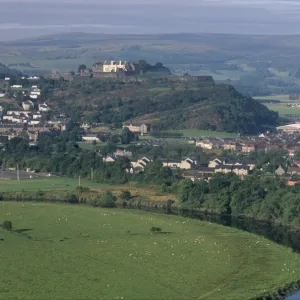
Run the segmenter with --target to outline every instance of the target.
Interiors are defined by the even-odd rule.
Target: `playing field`
[[[10,220],[14,224],[12,233],[0,228],[1,278],[0,299],[160,299],[228,299],[233,300],[249,299],[300,278],[300,257],[288,249],[251,234],[217,225],[174,216],[153,214],[137,211],[110,209],[99,209],[86,206],[74,206],[59,204],[44,204],[13,202],[0,202],[0,221]],[[160,227],[163,233],[151,234],[150,230],[152,226]]]
[[[79,179],[75,179],[64,177],[49,177],[51,178],[45,177],[47,178],[29,179],[24,179],[18,180],[14,179],[12,180],[0,179],[0,192],[21,191],[35,191],[42,190],[40,191],[57,190],[69,190],[74,191],[79,184]],[[91,189],[109,188],[113,186],[106,184],[101,184],[87,180],[81,180],[80,183],[81,186],[90,188]]]

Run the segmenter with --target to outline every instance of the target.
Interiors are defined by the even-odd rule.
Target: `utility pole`
[[[17,180],[19,181],[20,180],[19,175],[19,165],[17,163]]]
[[[81,185],[81,179],[79,175],[79,188]]]
[[[91,180],[93,180],[93,176],[94,176],[93,172],[93,168],[91,168]]]

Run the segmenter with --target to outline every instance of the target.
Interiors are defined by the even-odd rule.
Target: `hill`
[[[76,121],[82,120],[92,123],[103,123],[112,125],[116,127],[121,127],[123,122],[127,121],[136,122],[136,121],[150,123],[154,130],[177,129],[199,129],[234,132],[245,134],[254,134],[270,128],[278,123],[278,114],[270,111],[263,105],[249,97],[244,96],[235,90],[232,86],[223,84],[216,84],[210,76],[195,77],[191,76],[169,76],[165,75],[127,81],[118,80],[103,80],[87,78],[78,78],[71,82],[61,82],[60,86],[55,85],[50,81],[44,85],[43,92],[52,106],[56,106],[63,110]]]

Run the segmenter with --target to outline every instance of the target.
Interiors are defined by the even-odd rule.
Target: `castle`
[[[108,61],[110,62],[105,61],[102,65],[102,63],[97,63],[93,65],[92,69],[93,73],[110,73],[114,72],[115,73],[121,71],[127,71],[127,65],[126,61]]]

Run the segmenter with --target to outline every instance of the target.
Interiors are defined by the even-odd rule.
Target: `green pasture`
[[[19,181],[15,179],[0,179],[0,192],[23,191],[35,191],[42,190],[40,191],[59,190],[67,190],[74,191],[79,184],[79,179],[75,179],[64,177],[44,177],[46,178],[30,179],[20,179]],[[87,180],[80,180],[81,187],[82,186],[90,188],[91,189],[110,188],[113,186],[106,184],[101,184]]]
[[[300,257],[289,249],[252,234],[213,224],[169,215],[162,215],[137,211],[93,208],[88,206],[17,202],[0,202],[0,221],[11,220],[14,229],[10,232],[0,228],[0,241],[1,261],[0,276],[1,280],[0,299],[167,299],[190,299],[233,300],[250,299],[287,284],[300,278]],[[151,226],[162,228],[162,233],[150,233]]]
[[[223,132],[212,131],[206,130],[188,129],[183,129],[185,130],[180,130],[174,131],[176,130],[171,130],[171,132],[178,132],[183,133],[184,137],[199,137],[203,136],[212,137],[216,137],[223,138],[228,137],[228,138],[237,136],[233,133]]]
[[[295,107],[291,107],[285,106],[281,104],[264,104],[271,110],[276,111],[282,116],[288,114],[293,114],[300,115],[300,108]]]
[[[290,95],[284,94],[281,95],[275,95],[265,96],[261,96],[253,97],[254,99],[259,100],[277,100],[281,102],[293,102],[293,100],[288,100]],[[298,101],[296,100],[294,100],[294,101]]]

